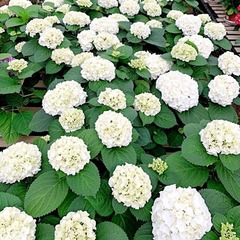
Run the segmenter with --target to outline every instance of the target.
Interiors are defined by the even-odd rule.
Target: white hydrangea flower
[[[115,111],[121,109],[125,109],[126,107],[126,99],[125,95],[121,90],[117,89],[106,88],[103,92],[102,90],[98,97],[98,102],[103,105],[108,106],[115,110]]]
[[[156,83],[156,87],[162,94],[162,98],[165,103],[174,109],[175,109],[179,112],[187,111],[188,110],[193,107],[198,105],[199,92],[198,91],[198,86],[197,82],[188,75],[182,73],[178,71],[171,71],[169,72],[164,74],[159,77]]]
[[[128,18],[122,14],[118,13],[116,13],[109,15],[108,18],[113,19],[118,22],[123,21],[129,22]]]
[[[128,1],[124,1],[119,4],[121,4],[119,8],[120,12],[123,14],[127,14],[129,16],[133,16],[139,13],[140,9],[140,7],[137,1],[133,0],[126,0]]]
[[[0,7],[0,14],[8,14],[10,16],[14,16],[15,14],[15,13],[11,11],[8,7],[8,5],[4,5]]]
[[[53,27],[54,28],[49,28],[45,29],[41,34],[40,32],[40,37],[38,43],[42,46],[52,49],[54,49],[58,46],[60,45],[64,38],[64,36],[61,30]]]
[[[116,0],[98,0],[98,5],[106,9],[111,9],[109,8],[117,7],[118,5],[118,1]]]
[[[109,110],[104,112],[100,115],[95,123],[95,128],[97,132],[99,137],[104,145],[108,148],[117,147],[128,146],[132,140],[132,125],[131,123],[123,114],[114,112],[114,111]]]
[[[36,224],[36,220],[34,219],[29,215],[15,207],[6,207],[1,211],[0,212],[0,239],[9,240],[35,240]]]
[[[97,33],[104,32],[110,33],[113,34],[117,34],[119,31],[119,27],[117,21],[114,19],[106,17],[103,17],[99,18],[94,18],[91,23],[90,26],[90,30],[91,30]]]
[[[199,134],[200,134],[201,141],[207,152],[210,155],[218,156],[218,154],[223,154],[227,155],[229,154],[233,154],[237,155],[240,154],[240,126],[237,124],[228,121],[222,120],[214,120],[210,122],[209,122],[205,128],[201,130]]]
[[[0,28],[0,34],[5,32],[5,29],[1,27]],[[16,47],[16,46],[15,45],[15,47]],[[15,49],[16,51],[16,48]]]
[[[142,93],[135,96],[135,100],[133,105],[136,111],[139,111],[143,113],[147,116],[154,116],[158,114],[160,112],[161,108],[161,104],[159,100],[156,96],[151,93]]]
[[[56,49],[52,51],[51,58],[55,63],[59,65],[63,63],[67,65],[71,65],[72,60],[74,56],[74,54],[71,50],[70,48],[58,48],[60,49]]]
[[[64,3],[64,0],[45,0],[44,3],[48,3],[47,2],[49,3],[53,3],[55,8],[61,7]]]
[[[85,116],[82,110],[80,109],[71,108],[64,111],[59,118],[59,122],[64,130],[67,132],[72,132],[81,129],[84,124]]]
[[[116,35],[104,32],[101,32],[95,37],[93,43],[95,47],[98,51],[101,51],[106,50],[120,43],[120,42],[117,36]]]
[[[137,38],[144,39],[148,38],[150,36],[151,32],[151,31],[150,27],[146,24],[142,22],[136,22],[132,24],[130,28],[130,33],[137,37]]]
[[[36,18],[37,19],[33,19],[27,23],[25,32],[27,33],[25,34],[29,34],[32,38],[33,37],[37,34],[43,32],[45,29],[53,27],[52,26],[52,24],[48,21],[46,19],[42,19]]]
[[[84,7],[88,8],[92,6],[93,2],[92,4],[91,0],[77,0],[76,2],[80,7]]]
[[[93,49],[93,42],[96,35],[95,31],[91,30],[84,30],[78,34],[77,37],[79,43],[83,51],[87,51],[87,52]]]
[[[65,14],[70,11],[71,5],[69,4],[64,4],[62,5],[56,9],[56,12],[61,12]]]
[[[216,103],[223,106],[224,107],[228,105],[231,105],[233,101],[239,94],[239,85],[237,81],[232,77],[227,75],[217,75],[219,76],[215,76],[214,79],[209,82],[208,86],[210,90],[208,95],[212,102]]]
[[[160,197],[156,198],[153,205],[152,209],[152,213],[151,217],[152,223],[154,240],[171,240],[175,239],[182,240],[186,240],[201,239],[206,232],[210,231],[212,226],[211,219],[211,215],[202,196],[198,193],[196,189],[190,187],[186,188],[176,187],[176,185],[171,185],[165,187],[163,191],[160,192]]]
[[[75,81],[63,81],[65,82],[58,83],[54,89],[52,90],[48,90],[46,94],[44,96],[42,103],[44,111],[48,114],[53,116],[62,114],[65,111],[73,107],[76,107],[85,103],[86,102],[87,94],[81,86],[80,84]]]
[[[209,38],[204,38],[203,36],[199,35],[194,35],[190,36],[185,36],[177,41],[185,43],[183,42],[189,41],[195,44],[198,50],[198,54],[201,56],[202,56],[207,59],[209,59],[208,58],[213,50],[214,50],[214,46],[212,42]]]
[[[8,65],[7,70],[11,70],[16,71],[20,73],[22,72],[22,70],[28,67],[28,62],[23,59],[15,59],[13,60],[9,62],[8,61]]]
[[[90,160],[90,153],[87,149],[87,145],[85,144],[83,140],[77,137],[69,136],[61,136],[61,138],[55,141],[51,146],[47,153],[50,165],[57,171],[60,170],[67,174],[68,175],[74,175],[84,168],[84,167]]]
[[[18,142],[3,150],[0,154],[0,182],[11,184],[22,180],[28,177],[31,177],[36,174],[40,170],[41,162],[41,153],[36,145],[30,144],[23,142]]]
[[[184,15],[184,13],[178,10],[170,10],[167,15],[167,17],[173,19],[173,20],[177,20],[179,18]]]
[[[199,16],[201,20],[203,25],[204,25],[209,22],[211,22],[211,18],[209,14],[198,14],[198,18]]]
[[[171,56],[174,58],[181,60],[185,62],[190,62],[188,61],[196,60],[196,58],[198,55],[198,53],[196,49],[192,46],[184,42],[179,42],[172,48],[171,52]]]
[[[22,51],[22,49],[24,45],[26,42],[24,41],[20,42],[19,43],[15,45],[15,50],[19,53],[23,52]]]
[[[150,52],[146,51],[137,51],[139,52],[135,52],[134,55],[135,57],[143,59],[145,62],[148,57],[151,57],[152,54]]]
[[[63,19],[63,23],[66,25],[78,25],[79,27],[83,27],[90,24],[91,21],[89,16],[86,14],[82,12],[72,11],[70,11],[66,13]]]
[[[240,57],[232,52],[226,51],[228,52],[226,52],[219,56],[218,61],[218,67],[222,70],[224,74],[228,75],[232,75],[233,74],[237,76],[240,76]]]
[[[45,20],[49,21],[52,25],[56,23],[60,23],[60,21],[57,16],[48,16],[44,18]]]
[[[160,16],[162,14],[162,10],[159,4],[155,1],[152,1],[144,3],[143,8],[147,13],[148,16],[155,17]]]
[[[211,22],[209,22],[205,24],[204,29],[204,35],[208,36],[210,39],[215,40],[222,40],[226,35],[226,31],[225,26],[221,23]]]
[[[25,9],[30,6],[32,5],[31,1],[27,0],[10,0],[8,6],[19,6]]]
[[[126,163],[126,164],[121,166],[117,166],[109,180],[108,183],[112,190],[112,194],[119,203],[123,202],[124,206],[131,207],[137,209],[144,207],[145,205],[151,197],[151,191],[152,187],[151,183],[150,178],[147,173],[144,172],[141,167],[135,166],[136,165]]]
[[[85,60],[84,63],[80,66],[82,67],[81,74],[83,78],[89,81],[93,81],[106,80],[110,82],[111,81],[115,78],[115,68],[114,64],[110,61],[106,59],[104,59],[98,56],[99,57],[95,57]]]
[[[89,52],[83,52],[81,53],[76,55],[72,58],[71,65],[73,67],[81,66],[85,60],[90,59],[88,58],[92,58],[94,57],[93,53]]]
[[[184,14],[184,15],[178,18],[175,23],[177,27],[181,30],[182,30],[183,34],[187,36],[194,35],[198,34],[200,30],[201,26],[202,23],[200,18],[197,16]]]
[[[149,27],[154,28],[162,28],[163,24],[162,26],[162,22],[152,19],[153,20],[151,20],[146,23]]]
[[[80,211],[74,212],[70,212],[65,216],[61,219],[60,223],[56,225],[55,230],[55,240],[75,239],[75,240],[79,239],[90,240],[95,240],[96,238],[95,232],[96,228],[96,221],[90,218],[89,219],[89,214],[88,212],[79,210]]]

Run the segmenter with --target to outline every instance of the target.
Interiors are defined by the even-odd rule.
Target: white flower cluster
[[[221,40],[225,37],[226,33],[226,31],[225,27],[222,23],[210,22],[208,23],[206,23],[204,27],[204,34],[210,38],[210,39],[215,40]]]
[[[96,35],[95,31],[91,30],[84,30],[78,34],[77,37],[79,43],[83,51],[89,51],[93,49],[93,42]]]
[[[15,50],[19,53],[23,52],[22,51],[22,49],[24,45],[26,42],[24,41],[20,42],[19,43],[15,45]]]
[[[226,52],[219,56],[218,61],[218,67],[222,70],[224,74],[228,75],[232,75],[240,76],[240,57],[232,52],[226,51],[228,52]]]
[[[55,240],[75,239],[75,240],[79,239],[90,240],[95,240],[96,236],[94,230],[96,230],[96,223],[94,219],[89,218],[89,214],[88,212],[79,210],[80,211],[74,212],[70,212],[65,216],[61,219],[60,223],[55,227]]]
[[[214,46],[212,42],[212,41],[207,38],[202,37],[204,36],[198,35],[192,35],[190,36],[186,36],[180,39],[179,38],[179,42],[183,42],[189,41],[195,44],[198,50],[198,54],[201,56],[202,56],[207,59],[209,59],[208,58],[213,50],[214,50]]]
[[[8,6],[19,6],[25,9],[30,6],[32,5],[31,1],[27,0],[10,0]]]
[[[151,215],[153,230],[154,240],[171,240],[175,239],[182,240],[186,240],[201,239],[206,232],[210,231],[212,226],[211,219],[211,215],[202,196],[197,192],[197,190],[189,187],[187,188],[176,187],[176,185],[171,185],[165,187],[163,191],[160,192],[160,197],[156,198],[153,205],[152,210],[152,217]]]
[[[15,207],[6,207],[1,211],[0,212],[0,239],[5,240],[33,240],[37,237],[35,237],[36,225],[36,220],[35,220],[29,215]]]
[[[27,33],[25,34],[29,34],[32,38],[33,37],[37,34],[43,32],[45,29],[53,27],[52,26],[51,21],[50,23],[47,19],[43,19],[37,18],[35,19],[33,19],[27,23],[25,32]]]
[[[91,21],[89,16],[87,14],[80,12],[74,11],[70,11],[66,13],[63,19],[63,23],[66,25],[78,25],[79,27],[83,27],[89,24],[90,24]]]
[[[85,116],[82,110],[80,109],[71,108],[64,111],[59,118],[59,122],[64,130],[67,132],[72,132],[81,129],[84,124]]]
[[[134,104],[133,104],[136,111],[139,111],[143,113],[147,116],[154,116],[160,112],[161,108],[161,104],[159,100],[156,96],[151,93],[143,93],[136,95],[135,98]]]
[[[61,114],[66,110],[73,107],[76,107],[85,103],[86,101],[87,94],[81,86],[80,84],[75,81],[63,81],[65,82],[58,83],[54,89],[52,90],[48,90],[46,94],[44,96],[42,103],[44,111],[48,114],[53,116]]]
[[[56,49],[52,51],[51,58],[57,65],[59,65],[63,63],[67,65],[71,65],[74,55],[74,54],[71,50],[70,48],[58,48],[60,49]]]
[[[0,34],[5,32],[5,29],[1,27],[0,28]]]
[[[117,89],[106,88],[104,92],[103,90],[99,95],[98,98],[98,102],[103,105],[108,106],[115,110],[115,111],[121,109],[125,109],[126,107],[126,99],[125,95],[121,90]]]
[[[64,38],[64,36],[61,30],[53,27],[54,28],[49,28],[45,29],[41,34],[40,32],[40,37],[38,43],[42,46],[52,49],[54,49],[59,45],[60,45]]]
[[[115,68],[114,64],[110,61],[106,59],[104,59],[98,56],[99,57],[88,58],[90,59],[85,60],[83,64],[80,66],[82,67],[81,74],[83,78],[89,81],[93,81],[106,80],[110,82],[111,81],[115,78]]]
[[[114,111],[109,110],[104,112],[100,115],[95,123],[95,130],[96,130],[99,137],[104,145],[108,148],[117,147],[128,146],[132,140],[132,125],[131,123],[123,114],[114,112]]]
[[[65,14],[70,11],[71,5],[67,4],[64,4],[62,5],[56,9],[56,12],[61,12]]]
[[[137,37],[137,38],[141,39],[145,39],[149,37],[151,33],[151,31],[150,27],[146,24],[142,22],[136,22],[132,24],[130,28],[130,33]]]
[[[198,34],[200,30],[201,24],[202,24],[201,19],[197,16],[184,14],[184,15],[178,18],[175,23],[177,27],[181,30],[182,30],[183,34],[187,36],[194,35]]]
[[[222,120],[214,120],[210,122],[209,122],[205,128],[201,130],[199,134],[200,134],[201,141],[206,150],[209,155],[213,155],[216,156],[219,154],[223,154],[227,155],[229,154],[233,154],[237,155],[240,154],[240,126],[237,124],[228,121]]]
[[[89,52],[83,52],[81,53],[76,55],[72,58],[71,65],[72,67],[81,66],[85,60],[90,59],[88,58],[92,58],[94,57],[93,53]]]
[[[102,32],[98,34],[97,35],[94,39],[93,43],[95,47],[98,51],[101,51],[106,50],[120,43],[120,42],[117,36],[114,34],[109,33],[105,32]]]
[[[119,9],[122,14],[127,14],[129,16],[133,16],[139,13],[140,9],[140,7],[137,1],[133,0],[129,0],[121,2]]]
[[[4,5],[0,7],[0,14],[6,14],[10,16],[14,16],[15,15],[14,12],[11,11],[8,7],[8,5]]]
[[[90,26],[90,30],[91,30],[97,33],[104,32],[105,32],[113,34],[117,34],[119,31],[119,27],[117,21],[111,18],[106,17],[103,17],[99,18],[94,18],[91,23]]]
[[[36,174],[40,170],[41,162],[41,153],[36,145],[30,144],[23,142],[18,142],[3,150],[0,154],[0,182],[9,183],[13,183],[18,182],[28,177],[31,177]]]
[[[69,136],[62,136],[61,138],[57,140],[53,143],[48,151],[47,155],[48,155],[49,162],[53,168],[57,171],[60,170],[67,174],[68,175],[74,175],[84,168],[84,167],[90,160],[90,153],[87,149],[87,145],[85,144],[83,140],[77,137]]]
[[[158,21],[154,19],[151,20],[146,23],[149,27],[154,28],[162,28],[162,22]]]
[[[167,17],[173,19],[173,20],[177,20],[179,18],[184,15],[183,12],[182,12],[178,10],[170,10],[167,15]]]
[[[159,77],[156,83],[156,88],[161,92],[163,101],[168,105],[179,112],[181,112],[186,111],[195,106],[197,106],[199,97],[198,86],[197,82],[188,75],[182,73],[178,71],[171,71],[169,72],[164,74]]]
[[[117,7],[118,5],[118,1],[116,0],[98,0],[98,5],[106,9],[111,9],[109,8]]]
[[[87,8],[91,7],[93,3],[92,2],[91,0],[77,0],[76,3],[77,4],[82,7],[86,7]]]
[[[27,68],[28,64],[28,62],[23,59],[15,59],[13,60],[9,62],[8,61],[8,65],[7,70],[11,70],[16,71],[20,73],[24,70],[23,69]]]
[[[60,21],[57,16],[48,16],[44,18],[45,20],[49,21],[52,25],[58,23],[60,23]]]
[[[155,17],[160,16],[162,14],[162,10],[160,6],[157,2],[158,1],[146,1],[148,2],[144,3],[143,8],[147,13],[148,16]]]
[[[219,76],[215,76],[213,80],[210,81],[208,85],[209,89],[210,90],[208,95],[212,102],[216,103],[223,106],[231,105],[235,97],[236,98],[239,94],[239,85],[237,81],[232,77],[227,75],[217,75]]]
[[[198,18],[199,16],[201,20],[203,25],[204,25],[209,22],[211,22],[211,18],[209,14],[198,14]]]
[[[63,5],[64,4],[64,0],[45,0],[44,3],[49,2],[49,3],[53,3],[55,5],[53,6],[57,8]]]
[[[125,206],[130,207],[137,209],[142,208],[148,201],[151,197],[151,190],[152,188],[150,178],[142,169],[142,168],[134,165],[126,163],[127,164],[120,166],[119,164],[113,172],[113,176],[109,179],[108,183],[112,190],[112,194],[117,201],[121,203],[122,202]]]
[[[113,19],[118,22],[123,21],[129,22],[128,18],[122,14],[118,13],[116,13],[109,15],[108,18]]]

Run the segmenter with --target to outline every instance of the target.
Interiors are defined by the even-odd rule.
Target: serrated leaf
[[[219,240],[219,238],[215,232],[211,231],[209,232],[208,232],[203,236],[201,240]]]
[[[74,80],[78,82],[78,83],[82,83],[86,82],[86,80],[82,78],[81,73],[80,75],[81,69],[80,67],[74,67],[72,68],[64,75],[64,79],[67,80]]]
[[[46,69],[46,74],[54,74],[59,72],[64,66],[64,64],[60,64],[60,65],[55,63],[55,62],[50,60],[50,62],[49,60],[45,67]]]
[[[22,51],[23,56],[29,56],[34,55],[35,52],[38,46],[38,40],[36,39],[31,39],[31,40],[26,42],[23,46]]]
[[[240,225],[240,206],[237,206],[229,210],[229,212],[227,214],[227,218],[229,222],[233,223],[235,228],[239,227]]]
[[[3,192],[0,195],[0,211],[1,211],[6,207],[13,207],[22,208],[23,204],[21,200],[16,196],[12,194]]]
[[[134,238],[134,240],[151,240],[153,239],[152,230],[152,224],[150,223],[146,223],[142,225],[136,232]]]
[[[228,39],[224,38],[223,39],[218,41],[219,40],[213,40],[213,43],[218,46],[222,48],[223,48],[223,49],[228,51],[232,49],[232,45],[230,41]]]
[[[163,29],[156,28],[152,28],[151,31],[151,35],[146,39],[143,41],[145,42],[152,45],[159,47],[165,47],[166,45],[166,40],[163,35],[164,35],[164,33]]]
[[[188,137],[192,135],[200,134],[198,133],[201,131],[202,127],[200,124],[192,123],[185,125],[183,129],[184,130],[184,134]]]
[[[73,200],[77,198],[77,195],[71,191],[69,191],[68,194],[65,199],[62,203],[58,208],[58,215],[61,217],[65,216],[70,211],[68,211],[70,206],[73,201]]]
[[[29,125],[33,117],[33,112],[29,111],[21,111],[13,118],[13,122],[12,122],[14,130],[19,133],[25,135],[29,135],[31,133],[31,129],[29,129]]]
[[[151,198],[145,205],[143,208],[136,209],[130,208],[130,211],[136,218],[137,219],[141,220],[146,222],[151,220],[151,211],[153,203],[153,201]]]
[[[143,123],[143,126],[149,124],[153,123],[154,121],[154,116],[146,116],[144,113],[140,112],[139,111],[139,116]]]
[[[123,214],[127,209],[126,205],[125,207],[123,203],[119,203],[114,197],[112,200],[112,205],[115,213],[118,214]]]
[[[207,65],[207,60],[203,57],[199,55],[198,55],[195,60],[189,61],[189,64],[195,66],[203,66]]]
[[[134,120],[137,116],[138,115],[136,110],[130,107],[128,107],[120,111],[124,116],[128,118],[131,122],[134,121]]]
[[[220,234],[221,228],[221,224],[223,223],[227,223],[228,221],[228,220],[223,214],[217,213],[213,216],[212,222],[214,226],[214,227]]]
[[[227,168],[232,171],[236,171],[236,170],[240,169],[240,163],[239,159],[240,159],[239,155],[235,155],[231,154],[228,155],[220,154],[220,159],[223,165]]]
[[[0,79],[1,77],[0,86],[0,94],[7,94],[19,92],[21,88],[21,86],[18,81],[17,79],[17,81],[7,76],[2,76],[1,74]]]
[[[50,58],[52,53],[51,49],[38,45],[38,46],[33,56],[34,57],[34,61],[37,63],[44,62]]]
[[[49,224],[39,223],[41,224],[37,224],[36,232],[36,236],[38,240],[54,240],[54,230],[55,232],[54,226],[53,226]]]

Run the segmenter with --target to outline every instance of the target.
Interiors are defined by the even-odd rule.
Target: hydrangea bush
[[[8,147],[0,150],[0,239],[9,240],[35,239],[40,240],[52,239],[147,240],[211,240],[240,239],[240,187],[239,183],[240,169],[240,129],[234,104],[239,105],[240,57],[231,52],[231,43],[225,38],[226,30],[223,24],[213,22],[210,16],[202,12],[196,0],[47,0],[40,5],[34,5],[28,0],[10,0],[9,5],[0,7],[0,134]],[[35,136],[35,140],[30,143],[23,142],[26,136]],[[36,112],[30,111],[33,106]]]

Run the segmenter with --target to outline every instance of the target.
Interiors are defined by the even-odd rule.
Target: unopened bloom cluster
[[[198,18],[199,16],[201,20],[203,25],[209,22],[211,22],[211,18],[209,14],[198,14]]]
[[[122,14],[127,14],[128,16],[132,16],[136,15],[140,11],[140,7],[137,1],[133,0],[129,0],[121,2],[119,9]]]
[[[150,27],[146,24],[142,22],[136,22],[131,25],[130,30],[131,34],[132,34],[138,38],[140,39],[144,39],[148,38],[151,33],[151,31]]]
[[[63,23],[66,25],[78,25],[79,27],[83,27],[89,24],[90,24],[90,18],[87,14],[80,12],[74,11],[70,11],[66,13],[63,19]]]
[[[198,90],[198,86],[197,82],[188,75],[182,73],[178,71],[171,71],[169,72],[164,74],[159,77],[156,83],[156,87],[162,94],[162,98],[165,103],[174,109],[175,109],[179,112],[187,111],[188,110],[193,107],[198,105],[198,101],[199,95]]]
[[[219,239],[220,240],[239,240],[239,239],[236,235],[236,231],[235,233],[233,224],[231,224],[227,222],[225,225],[225,223],[221,223],[221,235]]]
[[[36,174],[40,170],[41,162],[41,153],[36,145],[30,144],[23,142],[19,142],[12,145],[1,152],[0,153],[0,182],[11,184],[22,180],[28,177],[31,177]]]
[[[119,31],[119,27],[117,21],[111,18],[106,17],[103,17],[99,18],[94,18],[91,23],[90,26],[90,30],[95,31],[97,33],[103,32],[107,32],[113,34],[117,34]]]
[[[200,18],[197,16],[184,14],[184,15],[178,18],[175,23],[177,27],[181,30],[182,30],[183,34],[187,36],[194,35],[199,33],[200,29],[202,23]]]
[[[7,70],[11,70],[16,71],[20,73],[21,73],[23,69],[27,68],[28,64],[28,62],[23,59],[15,59],[11,61],[8,64]]]
[[[179,18],[184,15],[183,12],[182,12],[178,10],[170,10],[167,15],[167,17],[173,19],[173,20],[177,20]]]
[[[36,224],[36,220],[35,220],[29,215],[15,207],[6,207],[1,211],[0,212],[0,239],[9,240],[34,240],[35,238]]]
[[[99,137],[104,145],[108,148],[117,147],[128,146],[132,140],[132,125],[131,123],[123,114],[114,112],[114,111],[109,110],[104,112],[100,115],[95,123],[95,130],[96,130]]]
[[[80,84],[75,81],[66,81],[64,82],[58,83],[54,89],[52,90],[48,90],[46,94],[45,94],[42,102],[44,111],[48,114],[53,116],[61,114],[66,110],[73,107],[76,107],[85,103],[86,101],[87,94],[81,86]]]
[[[168,164],[165,162],[160,158],[154,158],[152,163],[148,165],[148,167],[153,169],[155,171],[160,175],[164,173],[164,171],[168,168]]]
[[[52,26],[52,25],[47,19],[43,19],[37,18],[35,19],[33,19],[27,23],[26,28],[26,34],[28,34],[32,37],[33,37],[37,34],[42,32],[43,31],[48,28],[51,28]]]
[[[122,202],[125,206],[130,207],[137,209],[144,207],[144,206],[151,197],[151,190],[152,188],[150,179],[148,175],[139,167],[132,164],[125,163],[127,164],[120,166],[119,164],[114,171],[113,174],[110,178],[108,183],[112,190],[112,193],[115,199],[120,203]]]
[[[240,126],[237,124],[228,121],[222,120],[214,120],[210,122],[209,122],[205,128],[200,131],[200,137],[201,141],[207,152],[210,155],[218,156],[218,154],[226,154],[224,155],[233,154],[237,155],[240,154]]]
[[[49,162],[53,168],[57,171],[60,170],[67,174],[68,175],[74,175],[84,168],[84,167],[90,160],[90,153],[87,149],[87,145],[85,144],[83,140],[77,137],[69,136],[62,136],[62,137],[54,142],[51,146],[47,153],[49,160]]]
[[[67,65],[71,65],[73,57],[74,57],[74,53],[72,52],[70,48],[58,48],[60,49],[56,49],[52,51],[51,58],[55,63],[59,65],[63,63]]]
[[[171,185],[165,187],[163,191],[160,192],[160,197],[156,198],[153,205],[152,210],[152,217],[151,215],[154,239],[155,240],[173,240],[171,239],[186,240],[201,239],[206,232],[210,231],[212,225],[211,220],[211,215],[206,205],[204,200],[198,192],[194,189],[189,187],[187,188],[176,187],[176,185]]]
[[[94,57],[93,53],[89,52],[83,52],[81,53],[76,55],[72,58],[71,65],[72,67],[81,66],[84,62],[86,60],[90,58],[93,58]]]
[[[239,94],[239,85],[237,81],[232,77],[227,75],[217,75],[219,76],[215,76],[215,78],[209,82],[208,86],[210,90],[208,95],[212,102],[216,103],[223,106],[231,105],[235,97],[236,98]]]
[[[95,37],[93,43],[95,47],[98,51],[101,51],[106,50],[120,43],[120,42],[117,36],[113,34],[104,32],[101,32]]]
[[[126,99],[125,95],[121,90],[117,89],[106,88],[104,92],[103,90],[99,95],[98,100],[99,103],[110,107],[116,111],[117,110],[126,108]]]
[[[221,40],[225,37],[226,33],[226,31],[225,27],[222,23],[210,22],[208,24],[207,22],[205,26],[204,27],[204,34],[210,38],[210,39],[215,40]]]
[[[24,45],[26,42],[24,41],[21,42],[15,45],[15,50],[19,53],[23,52],[22,51],[22,49]]]

